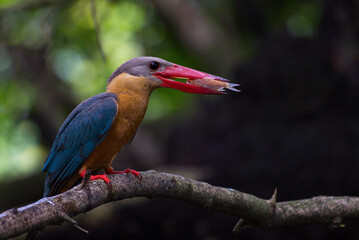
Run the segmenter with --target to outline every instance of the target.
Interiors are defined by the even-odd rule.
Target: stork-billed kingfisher
[[[154,57],[137,57],[126,62],[114,71],[108,80],[106,92],[94,96],[80,103],[69,115],[60,129],[55,139],[42,171],[47,173],[45,184],[44,196],[52,196],[72,188],[80,178],[84,176],[87,170],[94,172],[104,169],[106,174],[121,173],[131,173],[139,177],[141,175],[136,171],[129,169],[117,172],[112,169],[111,164],[118,152],[131,142],[145,114],[149,98],[153,90],[159,87],[165,87],[177,89],[186,92],[202,94],[225,94],[224,89],[239,91],[235,88],[238,84],[229,83],[227,79],[188,68]],[[106,183],[110,182],[106,175],[92,175],[90,180],[103,179]],[[186,82],[174,81],[185,78]]]

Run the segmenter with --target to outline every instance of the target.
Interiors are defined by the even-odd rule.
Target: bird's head
[[[120,84],[126,82],[133,82],[135,78],[137,82],[132,84],[140,84],[145,86],[149,89],[152,90],[158,87],[164,87],[176,89],[186,92],[201,94],[225,94],[225,89],[236,91],[240,91],[234,87],[240,86],[237,84],[230,83],[227,79],[175,64],[156,57],[138,57],[130,60],[121,65],[111,76],[108,81],[109,82],[108,87],[115,82]]]

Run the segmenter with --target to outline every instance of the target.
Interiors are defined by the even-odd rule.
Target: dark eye
[[[157,62],[154,61],[150,63],[149,66],[152,70],[157,70],[160,66],[161,65]]]

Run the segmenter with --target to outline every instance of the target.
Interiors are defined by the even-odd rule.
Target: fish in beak
[[[194,93],[199,94],[226,94],[225,89],[231,90],[236,92],[240,92],[240,90],[236,88],[240,84],[230,83],[227,79],[217,76],[196,70],[178,65],[174,64],[174,65],[167,67],[163,71],[154,73],[153,76],[163,81],[160,86],[180,90],[184,92]],[[185,82],[177,81],[179,80],[184,80]]]

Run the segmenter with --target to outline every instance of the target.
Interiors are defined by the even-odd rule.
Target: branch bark
[[[42,229],[51,224],[60,224],[64,222],[76,223],[70,217],[90,210],[108,202],[136,197],[167,197],[182,201],[211,210],[216,210],[237,216],[241,218],[235,227],[234,231],[238,231],[248,226],[257,226],[268,228],[317,223],[324,224],[329,224],[333,227],[343,226],[340,222],[346,218],[359,218],[359,197],[330,197],[322,196],[309,199],[276,203],[276,192],[270,200],[261,199],[249,194],[240,192],[233,189],[218,187],[206,183],[193,180],[176,175],[151,171],[141,172],[143,178],[141,183],[130,174],[110,175],[112,185],[107,185],[101,180],[91,182],[83,187],[79,185],[68,191],[59,195],[42,199],[29,205],[19,208],[14,208],[6,211],[0,215],[0,239],[5,239],[19,235],[33,229]]]

